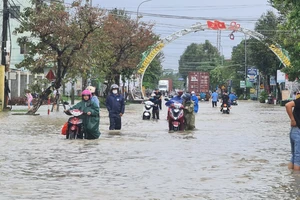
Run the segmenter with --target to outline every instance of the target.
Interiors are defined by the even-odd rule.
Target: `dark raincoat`
[[[73,106],[71,109],[78,109],[84,112],[86,114],[81,115],[80,117],[83,121],[83,126],[85,135],[85,139],[95,139],[99,138],[100,134],[99,127],[100,120],[99,113],[99,108],[95,103],[90,101],[91,100],[86,101],[82,100],[82,101]],[[91,115],[87,115],[86,113],[91,111]]]
[[[185,130],[193,130],[195,127],[195,121],[194,106],[194,102],[190,100],[191,101],[184,101],[183,103],[184,109],[185,125]]]

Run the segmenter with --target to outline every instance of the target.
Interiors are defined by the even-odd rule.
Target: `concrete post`
[[[3,111],[4,103],[5,99],[4,98],[5,82],[5,67],[6,66],[2,65],[0,67],[0,111]]]
[[[17,81],[18,85],[18,97],[22,96],[21,95],[21,72],[19,71],[17,71],[18,77],[18,83]]]

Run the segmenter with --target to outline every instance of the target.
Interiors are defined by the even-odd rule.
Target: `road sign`
[[[270,76],[270,84],[271,86],[275,86],[276,84],[275,76]]]
[[[256,82],[256,78],[258,74],[258,70],[253,68],[249,68],[251,69],[247,69],[247,75],[249,82]]]
[[[245,88],[246,86],[245,81],[240,81],[240,88]]]
[[[46,76],[47,79],[51,81],[55,79],[55,76],[52,70],[49,70],[49,71]]]

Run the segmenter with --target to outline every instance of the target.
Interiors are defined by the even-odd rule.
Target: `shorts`
[[[296,165],[299,166],[300,166],[300,129],[297,127],[291,127],[290,134],[291,151],[292,156],[291,157],[291,162]]]

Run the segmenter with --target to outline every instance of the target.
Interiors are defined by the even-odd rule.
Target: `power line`
[[[14,14],[14,19],[15,19],[21,23],[24,23],[23,19],[20,17],[19,12],[20,12],[17,8],[18,6],[12,1],[14,5],[10,4],[9,0],[8,3],[10,5],[9,12],[11,14]],[[11,12],[12,9],[14,12],[14,13]]]

